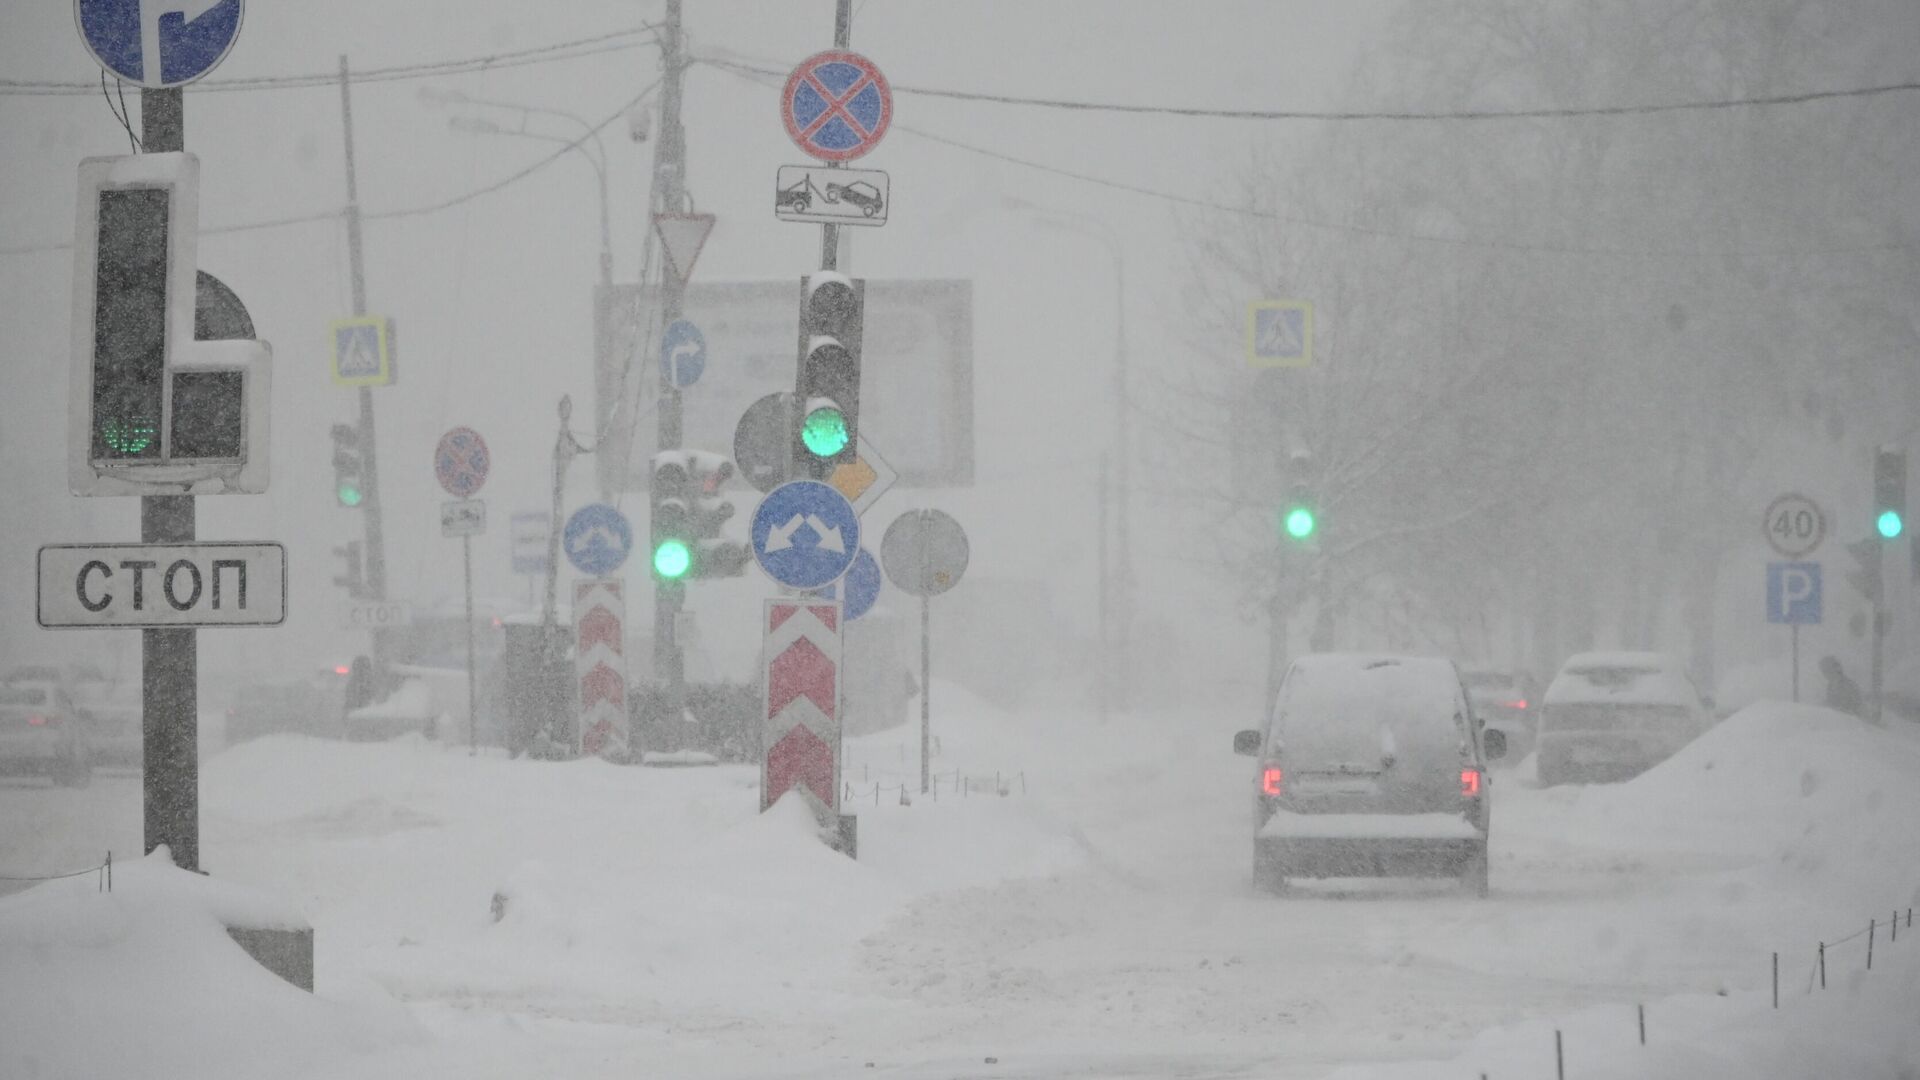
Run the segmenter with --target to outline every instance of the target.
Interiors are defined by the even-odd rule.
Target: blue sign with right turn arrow
[[[777,583],[791,588],[816,589],[838,580],[852,565],[860,546],[859,518],[849,501],[832,486],[813,480],[799,480],[776,487],[762,500],[752,519],[749,536],[754,556],[762,570]]]

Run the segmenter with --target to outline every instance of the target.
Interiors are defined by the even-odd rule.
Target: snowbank
[[[1836,870],[1833,883],[1863,909],[1913,896],[1920,879],[1920,845],[1909,828],[1891,825],[1920,821],[1920,741],[1909,733],[1878,728],[1849,716],[1814,707],[1764,701],[1741,710],[1659,765],[1627,783],[1580,788],[1563,815],[1520,826],[1533,830],[1547,827],[1574,844],[1622,849],[1695,852],[1772,867],[1775,875],[1815,881]]]
[[[146,859],[115,866],[112,892],[100,892],[92,877],[47,883],[0,902],[0,1076],[28,1080],[75,1077],[193,1078],[285,1075],[308,1067],[407,1046],[423,1038],[405,1014],[396,1008],[343,1004],[306,994],[264,970],[226,935],[225,920],[302,925],[297,913],[253,890],[176,869],[161,851]]]
[[[1631,1002],[1491,1030],[1474,1039],[1466,1052],[1449,1062],[1400,1063],[1342,1068],[1327,1080],[1444,1080],[1488,1077],[1549,1077],[1555,1075],[1555,1030],[1559,1030],[1566,1075],[1588,1080],[1695,1080],[1724,1077],[1745,1080],[1804,1080],[1809,1077],[1900,1080],[1920,1071],[1920,940],[1918,936],[1891,945],[1883,940],[1871,973],[1854,961],[1845,975],[1830,967],[1830,988],[1823,992],[1783,984],[1780,1009],[1772,1009],[1770,994],[1690,995],[1660,999],[1647,1004],[1647,1046],[1639,1045],[1637,1010]]]

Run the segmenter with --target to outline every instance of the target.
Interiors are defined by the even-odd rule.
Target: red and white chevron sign
[[[765,750],[761,787],[763,812],[794,786],[811,794],[820,807],[836,810],[840,788],[838,770],[841,733],[839,672],[842,653],[841,604],[831,601],[768,600],[763,623]]]
[[[611,579],[579,579],[575,584],[573,607],[576,637],[576,669],[579,685],[579,736],[581,753],[623,760],[630,746],[628,708],[625,700],[626,678],[623,625],[625,609],[622,582]]]

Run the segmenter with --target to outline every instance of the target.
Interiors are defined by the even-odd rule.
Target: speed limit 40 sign
[[[1814,501],[1804,495],[1789,493],[1775,499],[1767,508],[1763,522],[1763,530],[1766,539],[1776,552],[1789,559],[1801,558],[1813,552],[1823,541],[1826,531],[1825,515]]]

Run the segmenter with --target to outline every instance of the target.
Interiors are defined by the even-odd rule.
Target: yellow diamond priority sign
[[[827,483],[838,491],[852,504],[856,514],[861,514],[887,491],[899,476],[862,435],[858,437],[855,460],[838,465],[827,479]]]

